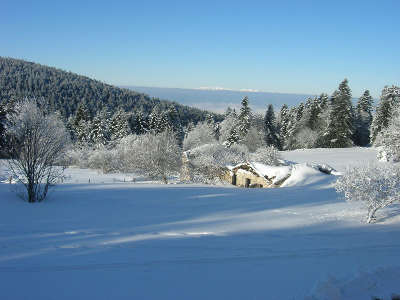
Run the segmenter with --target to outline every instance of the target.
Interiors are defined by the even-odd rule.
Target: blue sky
[[[20,58],[78,73],[112,84],[127,85],[192,88],[203,87],[221,87],[237,89],[255,89],[264,91],[315,94],[323,92],[332,93],[344,77],[348,78],[354,97],[358,97],[365,89],[370,89],[374,97],[378,97],[384,85],[400,84],[400,58],[399,19],[400,1],[217,1],[64,1],[14,1],[1,2],[0,24],[2,39],[0,46],[0,56]]]

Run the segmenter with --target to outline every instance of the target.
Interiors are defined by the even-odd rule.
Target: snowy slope
[[[123,182],[124,175],[96,175],[96,171],[71,169],[67,172],[72,175],[69,181],[56,187],[46,202],[32,205],[20,201],[9,188],[15,185],[0,184],[0,299],[305,299],[320,299],[341,288],[352,299],[365,299],[365,295],[387,295],[400,292],[400,286],[394,278],[400,267],[400,218],[398,205],[378,213],[381,222],[367,225],[361,222],[364,214],[355,204],[349,204],[338,198],[331,185],[336,176],[324,175],[314,182],[297,181],[293,186],[274,189],[243,189],[231,187],[180,184],[162,185],[153,183]],[[367,289],[358,283],[359,292],[348,290],[350,283],[366,277],[377,281]],[[336,159],[325,162],[338,169],[346,165],[345,153],[337,154],[326,152]],[[306,151],[286,152],[292,161],[307,159]],[[349,153],[348,164],[363,153],[364,149],[354,149]],[[315,150],[310,161],[324,155]],[[87,175],[93,176],[90,184],[86,181]],[[386,287],[378,281],[386,281]]]
[[[282,151],[281,153],[283,158],[286,160],[292,161],[300,163],[312,163],[327,164],[331,166],[338,171],[345,171],[347,166],[355,166],[364,164],[370,162],[376,162],[377,149],[373,148],[336,148],[332,149],[322,148],[320,149],[300,149],[292,151]]]

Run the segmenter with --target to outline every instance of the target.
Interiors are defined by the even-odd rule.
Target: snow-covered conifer
[[[370,128],[372,121],[372,109],[373,99],[368,90],[366,90],[363,94],[358,100],[355,112],[355,136],[354,138],[356,145],[365,146],[369,144],[370,140]]]
[[[352,136],[353,138],[353,126],[354,122],[353,115],[353,110],[351,100],[351,91],[348,85],[347,79],[344,79],[340,84],[338,90],[333,93],[331,100],[331,109],[330,113],[327,127],[324,134],[324,138],[325,142],[324,146],[330,148],[338,148],[349,147],[353,145]]]
[[[274,111],[273,106],[269,104],[265,115],[264,122],[264,131],[265,141],[266,145],[271,146],[271,145],[277,147],[275,148],[280,148],[280,143],[278,135],[276,120]]]
[[[118,140],[130,134],[130,130],[128,120],[128,116],[125,111],[121,110],[123,109],[118,109],[114,114],[111,120],[110,126],[111,140],[114,141]]]
[[[304,103],[302,102],[297,106],[296,111],[296,122],[298,122],[302,119],[305,107]]]
[[[149,116],[148,127],[149,125],[149,130],[151,130],[155,132],[160,132],[160,128],[159,128],[161,121],[161,111],[159,107],[160,106],[157,106],[153,107],[152,111]]]
[[[89,141],[89,137],[88,137],[90,125],[90,115],[88,110],[85,104],[83,102],[79,104],[74,117],[70,120],[70,124],[71,136],[73,140],[74,141],[81,147],[83,147],[87,145]]]
[[[135,134],[140,135],[146,133],[148,130],[148,125],[142,111],[137,111],[139,112],[135,113],[133,120],[133,130]]]
[[[380,147],[378,151],[378,158],[381,160],[387,161],[400,162],[400,106],[396,106],[396,107],[392,113],[392,117],[390,122],[388,126],[381,131],[376,139]]]
[[[110,129],[109,112],[105,109],[103,109],[103,110],[97,113],[93,120],[91,124],[91,128],[89,136],[91,143],[94,147],[102,147],[108,144],[108,143],[110,139]]]
[[[381,131],[388,126],[391,118],[393,107],[400,102],[400,87],[394,86],[390,87],[386,86],[382,91],[381,97],[374,117],[371,126],[371,143],[375,143],[376,138]]]
[[[280,138],[281,144],[282,149],[286,143],[286,141],[288,137],[288,130],[290,119],[288,106],[285,103],[281,108],[279,113],[277,122],[278,126],[279,140]]]
[[[238,143],[240,139],[239,133],[234,126],[230,131],[229,135],[225,143],[228,146],[226,147],[231,147],[233,145]]]
[[[248,97],[244,97],[241,103],[241,107],[239,116],[238,117],[238,127],[237,129],[240,136],[240,137],[244,137],[247,133],[251,126],[251,110],[249,106],[249,102]]]

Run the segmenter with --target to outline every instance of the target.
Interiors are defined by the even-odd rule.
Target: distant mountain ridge
[[[134,112],[141,111],[144,115],[148,115],[156,105],[162,111],[167,110],[169,106],[174,106],[183,125],[187,125],[190,121],[196,123],[199,121],[204,120],[209,112],[173,102],[155,98],[142,93],[114,86],[80,75],[55,68],[17,59],[0,57],[0,102],[7,101],[13,99],[32,98],[44,98],[50,109],[59,111],[65,119],[74,114],[79,104],[82,102],[87,106],[93,116],[98,111],[105,108],[112,112],[118,108],[122,108],[129,112]],[[215,115],[216,119],[221,119],[221,116]]]
[[[253,90],[235,90],[220,88],[202,88],[194,89],[172,88],[149,87],[133,86],[123,86],[123,87],[147,94],[153,97],[164,99],[173,99],[181,104],[187,105],[220,113],[225,111],[229,107],[234,108],[238,108],[243,97],[248,96],[250,105],[255,111],[265,111],[268,104],[272,104],[275,108],[279,108],[284,104],[291,106],[296,105],[310,97],[314,97],[316,95],[262,92]]]

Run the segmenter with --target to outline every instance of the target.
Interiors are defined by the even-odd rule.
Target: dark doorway
[[[237,175],[235,174],[233,174],[232,179],[232,185],[236,185],[237,177]]]
[[[246,189],[247,188],[250,186],[251,180],[248,178],[246,178],[245,185]]]

